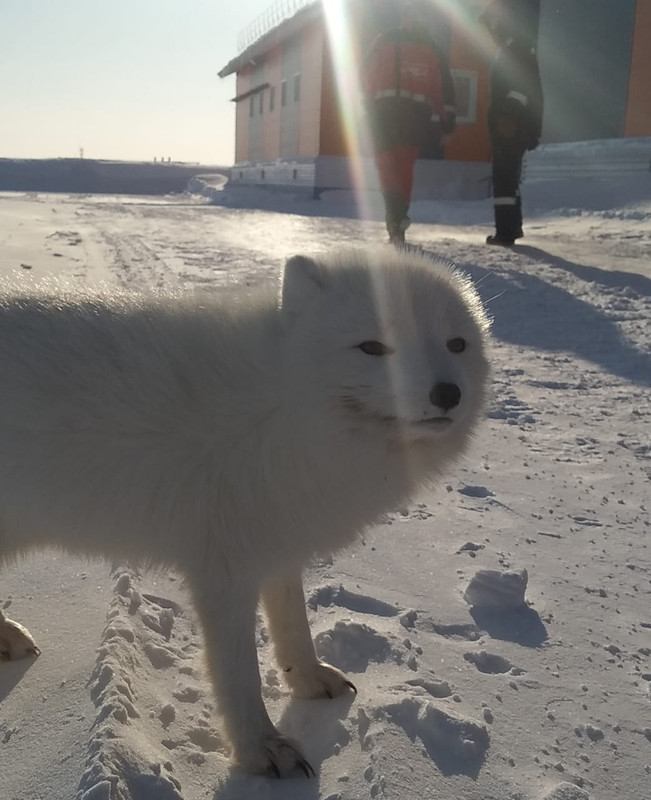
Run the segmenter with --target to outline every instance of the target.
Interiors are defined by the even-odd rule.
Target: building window
[[[451,71],[455,88],[457,112],[456,119],[457,123],[474,123],[477,119],[478,77],[477,72],[469,70],[463,70],[453,69]]]
[[[287,102],[287,82],[288,81],[284,80],[281,83],[281,106],[286,106]]]
[[[271,88],[270,86],[269,101],[269,110],[271,113],[274,109],[275,105],[275,88],[273,85]]]
[[[261,91],[259,94],[259,114],[263,114],[264,107],[263,105],[264,97],[264,93]]]
[[[253,117],[255,112],[254,101],[254,97],[253,94],[250,98],[250,107],[249,111],[250,117]]]
[[[294,77],[294,101],[297,102],[300,100],[301,76],[298,72]]]

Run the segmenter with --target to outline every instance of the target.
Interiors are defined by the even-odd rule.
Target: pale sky
[[[273,5],[271,0],[67,0],[0,0],[0,157],[25,158],[78,157],[82,147],[86,158],[151,160],[155,157],[213,165],[232,165],[234,157],[234,113],[235,77],[220,79],[216,73],[237,54],[237,33]]]

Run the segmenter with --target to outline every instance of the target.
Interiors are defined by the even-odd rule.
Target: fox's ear
[[[325,277],[324,270],[311,258],[299,254],[288,259],[284,267],[282,283],[281,302],[282,310],[290,314],[296,314],[302,312],[325,288]]]

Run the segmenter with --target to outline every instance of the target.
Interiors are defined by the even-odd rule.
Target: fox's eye
[[[365,341],[358,345],[359,349],[367,355],[376,356],[381,356],[386,355],[392,352],[392,349],[380,342],[371,340],[373,341]]]
[[[466,340],[461,337],[456,337],[447,341],[447,347],[450,352],[455,353],[459,353],[463,352],[466,348]]]

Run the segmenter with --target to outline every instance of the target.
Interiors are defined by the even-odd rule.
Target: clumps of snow
[[[469,541],[463,545],[459,548],[458,553],[469,551],[470,552],[476,552],[484,548],[484,545],[476,543]]]
[[[184,800],[179,782],[172,773],[172,764],[168,761],[162,762],[148,760],[147,755],[139,756],[136,742],[128,745],[120,741],[111,741],[107,739],[101,746],[102,758],[97,760],[85,773],[80,784],[79,800],[128,800],[149,798],[159,800]]]
[[[476,543],[471,541],[468,541],[459,548],[456,552],[458,554],[466,553],[472,558],[476,558],[477,554],[480,550],[484,549],[485,545]]]
[[[177,604],[138,591],[138,580],[129,569],[119,568],[95,669],[91,677],[91,698],[97,710],[89,745],[87,765],[79,783],[78,800],[127,800],[151,798],[158,800],[185,800],[178,769],[205,762],[207,753],[224,753],[226,747],[206,717],[211,715],[212,706],[205,704],[200,718],[196,713],[206,693],[205,688],[186,681],[199,673],[189,661],[194,653],[192,624],[181,618],[182,610]],[[171,760],[169,755],[174,751],[183,758]],[[182,707],[191,707],[195,713],[182,711]]]
[[[492,497],[496,494],[493,491],[484,486],[464,485],[457,491],[461,494],[465,496],[482,499]]]
[[[156,614],[151,613],[143,614],[142,619],[143,623],[152,630],[163,635],[166,641],[169,641],[171,635],[174,619],[174,615],[171,608],[161,608]]]
[[[590,796],[588,792],[582,788],[574,784],[568,782],[564,782],[559,784],[543,796],[542,800],[590,800]]]
[[[91,679],[91,697],[97,709],[94,733],[90,740],[88,764],[79,784],[79,800],[129,800],[133,796],[148,796],[168,800],[182,800],[180,783],[172,773],[173,767],[165,758],[164,753],[157,753],[130,730],[130,723],[140,717],[133,682],[133,672],[142,665],[133,649],[135,636],[127,618],[131,604],[132,577],[128,569],[119,573],[115,588],[115,595],[109,609],[102,645],[99,651],[96,667]]]
[[[418,617],[417,611],[410,609],[400,615],[399,619],[400,623],[404,628],[409,629],[414,628]]]
[[[163,728],[167,728],[174,721],[176,717],[176,710],[174,706],[170,703],[165,705],[160,709],[159,718],[163,727]]]
[[[483,569],[476,572],[464,593],[464,598],[469,605],[485,610],[496,611],[516,611],[526,608],[525,596],[528,580],[528,574],[527,569],[503,571],[488,569]]]
[[[396,607],[371,596],[352,592],[339,585],[326,584],[313,590],[307,599],[307,606],[315,611],[319,606],[324,607],[335,606],[344,608],[352,612],[368,614],[384,617],[390,617],[397,616],[401,611]]]
[[[601,740],[605,737],[602,729],[593,725],[589,724],[584,726],[584,729],[587,736],[592,742],[596,742]]]
[[[152,665],[156,669],[165,669],[172,666],[176,663],[176,657],[173,652],[164,647],[149,643],[145,645],[145,653]]]
[[[434,698],[444,698],[452,696],[452,690],[449,683],[444,680],[437,681],[425,679],[421,677],[418,678],[410,679],[405,682],[409,686],[422,688],[423,689]]]

